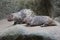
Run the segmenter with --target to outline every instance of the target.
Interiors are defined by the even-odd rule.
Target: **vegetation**
[[[52,17],[52,13],[55,12],[53,10],[53,6],[51,2],[51,0],[0,0],[0,20],[3,16],[3,18],[7,17],[5,16],[11,13],[17,12],[24,8],[29,8],[33,10],[35,12],[36,12],[37,15],[47,15]],[[56,0],[52,2],[55,2],[56,4],[56,1]],[[56,11],[55,8],[54,10]],[[58,11],[57,13],[59,14]],[[59,6],[58,4],[57,6]],[[53,13],[53,15],[54,15],[54,14]]]

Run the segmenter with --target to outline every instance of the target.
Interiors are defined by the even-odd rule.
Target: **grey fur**
[[[21,23],[23,19],[24,19],[25,17],[28,17],[28,16],[35,16],[34,13],[31,9],[22,9],[22,10],[20,10],[19,12],[10,14],[14,16],[10,18],[10,20],[13,20],[15,22],[16,25],[17,23]],[[9,17],[8,18],[9,18]],[[9,19],[8,20],[9,20]]]
[[[55,26],[56,25],[53,19],[48,16],[37,16],[33,17],[29,16],[31,17],[27,17],[24,19],[25,23],[29,24],[31,26]]]

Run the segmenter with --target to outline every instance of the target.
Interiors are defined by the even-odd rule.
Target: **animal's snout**
[[[7,18],[8,21],[13,21],[13,16],[11,15],[10,14]]]

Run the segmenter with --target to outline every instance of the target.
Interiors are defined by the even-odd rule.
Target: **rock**
[[[60,15],[58,18],[57,16],[54,20],[58,21],[59,23],[60,21]]]
[[[16,26],[12,26],[1,31],[0,32],[0,40],[32,40],[32,39],[35,40],[55,40],[55,36],[51,34],[52,32],[50,34],[50,31],[48,31],[49,29],[47,31],[43,28],[39,27],[26,27],[23,25],[14,25]],[[54,32],[53,31],[53,33],[54,33]],[[22,39],[20,39],[20,38],[21,38]]]

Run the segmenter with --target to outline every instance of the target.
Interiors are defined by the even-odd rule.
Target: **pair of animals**
[[[32,10],[30,9],[23,9],[18,12],[16,13],[13,13],[7,16],[9,17],[7,19],[10,23],[10,21],[14,21],[14,25],[22,23],[26,23],[27,25],[34,26],[55,26],[56,24],[54,20],[48,16],[36,16]]]

